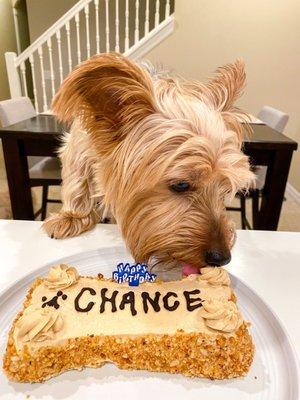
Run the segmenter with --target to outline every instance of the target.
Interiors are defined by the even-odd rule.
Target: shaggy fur
[[[198,266],[205,265],[205,253],[213,248],[228,255],[234,242],[234,227],[224,211],[224,198],[249,187],[254,178],[249,168],[248,158],[240,151],[244,133],[239,121],[244,114],[233,105],[244,87],[245,75],[243,62],[238,60],[234,63],[218,69],[216,75],[207,84],[157,76],[152,78],[147,71],[123,56],[111,53],[95,56],[76,67],[63,83],[53,102],[53,110],[61,121],[72,125],[70,134],[66,135],[64,144],[60,152],[63,168],[62,173],[63,183],[62,192],[63,206],[60,213],[52,216],[44,223],[44,228],[51,237],[60,238],[77,235],[91,228],[99,221],[100,215],[96,210],[96,203],[100,198],[104,211],[110,210],[116,219],[128,247],[136,261],[147,262],[153,257],[163,262],[185,262]],[[188,182],[190,186],[188,191],[180,193],[174,192],[172,185],[179,182]]]

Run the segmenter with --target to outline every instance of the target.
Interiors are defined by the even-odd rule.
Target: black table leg
[[[277,230],[283,200],[291,162],[293,150],[277,150],[272,153],[271,162],[268,166],[265,187],[264,186],[262,201],[260,209],[254,221],[254,229],[263,230]]]
[[[23,141],[8,137],[2,139],[4,157],[8,182],[13,218],[23,220],[33,220],[34,218],[32,199],[31,193],[27,159]]]
[[[256,222],[257,224],[258,219],[259,209],[259,201],[260,191],[257,189],[252,189],[250,193],[250,197],[252,201],[252,225],[254,230],[254,226]]]

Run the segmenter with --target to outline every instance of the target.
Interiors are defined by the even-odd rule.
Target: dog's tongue
[[[183,263],[182,268],[182,273],[185,277],[186,276],[193,274],[199,274],[199,267],[197,267],[193,265],[187,263]]]

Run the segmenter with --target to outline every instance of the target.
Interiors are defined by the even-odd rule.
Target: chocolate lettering
[[[107,288],[103,288],[102,290],[101,288],[101,298],[100,313],[103,313],[105,310],[105,304],[108,302],[110,302],[112,307],[111,308],[111,312],[115,312],[117,311],[116,302],[116,297],[119,292],[117,290],[113,291],[112,295],[110,298],[105,295],[108,290]]]
[[[154,299],[151,298],[148,292],[142,292],[141,294],[143,301],[143,308],[145,313],[148,313],[149,308],[148,306],[148,302],[150,303],[152,307],[155,312],[159,312],[160,310],[159,300],[161,293],[156,291]]]
[[[186,301],[187,310],[190,311],[192,311],[202,306],[202,299],[198,297],[197,298],[193,298],[190,296],[200,294],[200,290],[196,289],[195,290],[189,291],[184,291],[183,293],[185,297]],[[194,304],[192,303],[198,303],[196,304],[192,305]]]
[[[173,305],[170,305],[169,302],[169,298],[172,297],[176,297],[177,299],[178,295],[174,292],[167,292],[167,293],[163,298],[163,304],[165,309],[169,311],[175,311],[179,306],[179,301],[177,300],[174,301]]]
[[[87,306],[84,308],[83,308],[79,305],[79,301],[84,292],[88,291],[91,295],[96,295],[96,291],[93,288],[87,287],[83,288],[82,288],[78,295],[76,297],[74,301],[75,310],[79,312],[89,312],[92,308],[94,306],[95,302],[89,302]]]
[[[62,300],[66,300],[67,299],[67,295],[62,292],[63,291],[58,291],[54,297],[48,301],[46,301],[47,299],[47,297],[45,296],[42,297],[42,303],[43,301],[42,308],[45,308],[46,306],[53,307],[56,309],[58,309],[60,306],[59,302],[58,304],[58,300],[61,296]]]
[[[130,305],[130,310],[132,315],[134,316],[138,313],[137,312],[135,308],[135,296],[133,291],[131,291],[129,292],[124,294],[121,301],[120,306],[119,305],[120,310],[124,310],[125,309],[125,305],[128,304]]]

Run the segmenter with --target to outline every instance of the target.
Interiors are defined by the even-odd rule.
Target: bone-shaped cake
[[[8,377],[13,380],[23,382],[39,382],[71,369],[81,369],[85,367],[99,367],[108,362],[113,362],[121,369],[141,369],[220,379],[243,376],[247,373],[252,362],[254,351],[254,346],[248,330],[248,324],[243,318],[236,304],[236,298],[231,288],[228,274],[223,268],[203,267],[200,274],[190,276],[178,281],[162,282],[145,282],[135,287],[129,286],[128,282],[119,283],[111,279],[104,279],[102,275],[95,277],[80,276],[75,268],[64,265],[59,265],[50,269],[48,276],[36,280],[32,285],[25,300],[23,309],[17,316],[10,331],[3,366]]]

